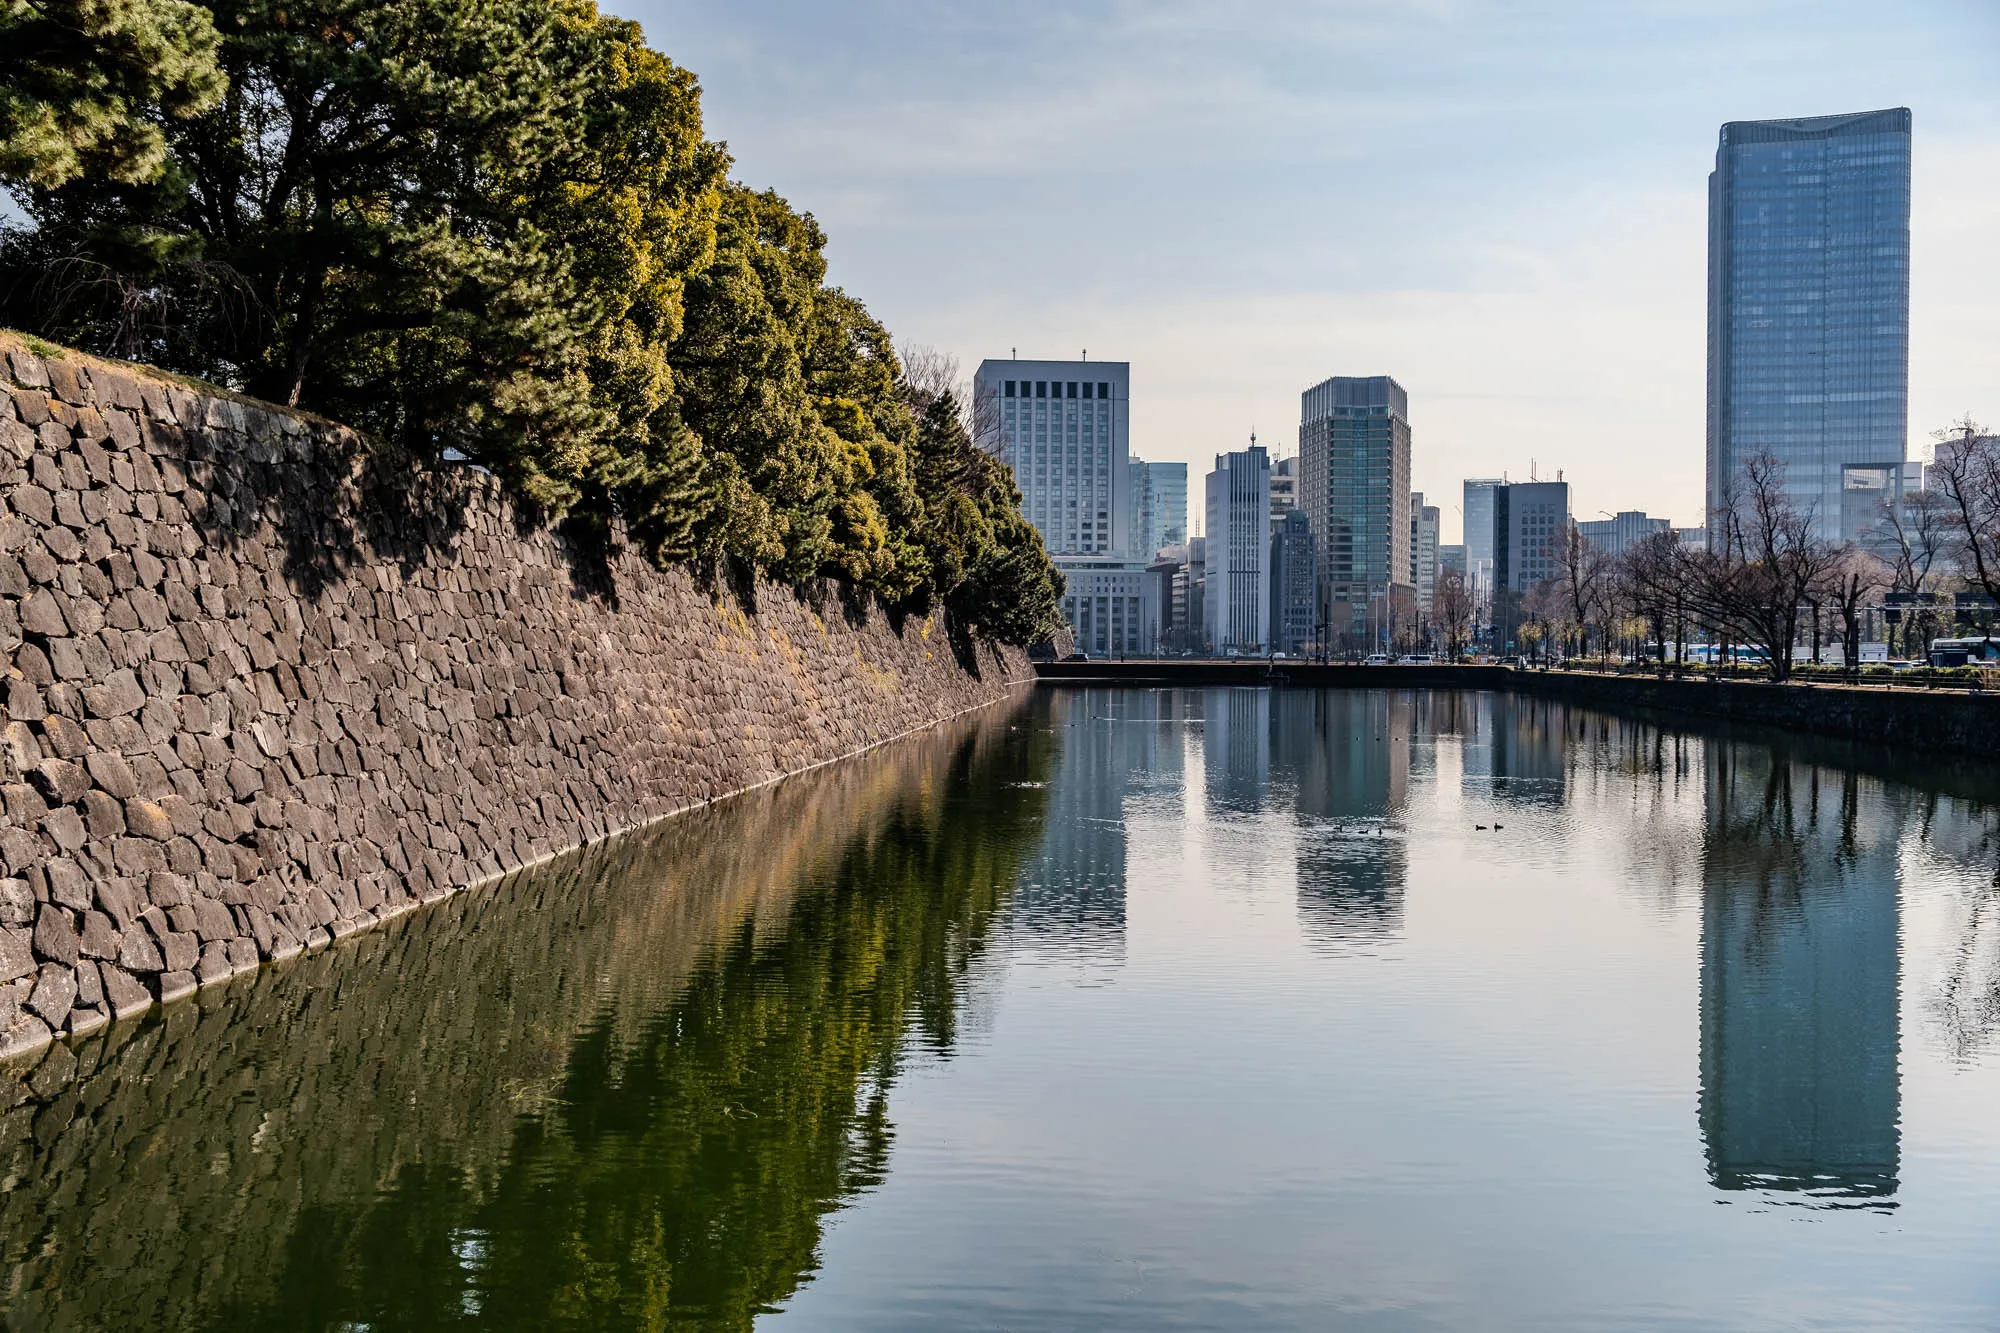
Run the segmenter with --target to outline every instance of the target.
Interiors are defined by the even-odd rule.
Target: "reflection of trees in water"
[[[18,1082],[0,1139],[18,1187],[0,1199],[0,1253],[14,1274],[9,1326],[211,1328],[738,1328],[794,1291],[815,1267],[821,1217],[884,1176],[890,1139],[887,1096],[913,1042],[950,1050],[966,984],[1040,824],[1052,738],[996,713],[518,876],[484,895],[465,895],[335,950],[174,1006],[153,1023],[126,1026]]]
[[[1991,1047],[2000,1028],[2000,809],[1984,801],[1930,793],[1921,810],[1924,855],[1954,872],[1949,879],[1960,887],[1954,905],[1958,939],[1947,969],[1926,1006],[1940,1029],[1950,1058],[1970,1062]]]
[[[1636,882],[1646,884],[1663,906],[1680,903],[1684,894],[1698,893],[1702,878],[1701,851],[1704,842],[1700,794],[1709,741],[1642,722],[1614,718],[1610,727],[1592,737],[1587,780],[1580,771],[1572,777],[1573,784],[1588,780],[1600,806],[1613,809],[1620,798],[1628,801],[1621,839]],[[1579,801],[1588,801],[1592,793],[1579,793]]]
[[[1727,744],[1711,746],[1703,859],[1700,1116],[1712,1180],[1718,1188],[1795,1191],[1823,1203],[1884,1200],[1898,1188],[1899,1136],[1898,809],[1873,780],[1796,763],[1783,752]]]

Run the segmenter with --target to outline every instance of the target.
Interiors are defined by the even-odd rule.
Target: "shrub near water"
[[[0,5],[0,40],[13,62],[0,97],[0,179],[21,201],[27,222],[0,235],[0,321],[71,345],[158,364],[349,422],[423,457],[454,449],[492,469],[542,512],[602,523],[615,515],[655,562],[733,557],[783,580],[836,576],[914,610],[944,603],[966,629],[1017,643],[1046,633],[1057,620],[1058,581],[1007,471],[973,447],[955,403],[910,388],[885,330],[855,298],[825,284],[824,232],[780,197],[729,182],[727,152],[704,136],[695,77],[646,45],[637,24],[601,14],[586,0],[217,0],[52,0],[45,6]]]

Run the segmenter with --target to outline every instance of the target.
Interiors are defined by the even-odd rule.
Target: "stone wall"
[[[1030,674],[1022,654],[954,639],[938,617],[898,619],[833,587],[704,586],[687,571],[657,572],[617,545],[531,523],[477,470],[412,468],[339,426],[128,367],[0,337],[0,710],[0,1054],[26,1050],[328,941],[554,853],[875,744],[1006,695]]]
[[[1055,738],[1006,704],[946,723],[907,740],[504,878],[288,964],[210,988],[147,1023],[124,1023],[0,1067],[0,1203],[0,1325],[8,1329],[249,1329],[287,1326],[286,1280],[309,1268],[320,1328],[394,1324],[351,1307],[410,1296],[365,1282],[367,1235],[386,1223],[414,1254],[438,1227],[474,1226],[524,1159],[551,1168],[533,1193],[541,1208],[579,1178],[615,1179],[622,1206],[603,1211],[611,1224],[643,1231],[626,1246],[559,1246],[570,1254],[687,1257],[654,1230],[675,1215],[699,1219],[697,1246],[754,1275],[761,1304],[773,1303],[810,1260],[819,1233],[771,1203],[821,1188],[810,1144],[849,1149],[848,1121],[798,1113],[749,1119],[760,1133],[688,1133],[684,1110],[601,1070],[708,1061],[710,1097],[858,1107],[850,1055],[787,1060],[781,1034],[831,1012],[868,1010],[851,997],[901,969],[950,978],[1038,838]],[[788,977],[770,1006],[688,998],[691,981],[736,969],[753,945]],[[800,909],[806,940],[885,939],[898,958],[828,976],[812,967],[851,956],[844,947],[800,942]],[[606,1082],[635,1087],[614,1135],[596,1132]],[[411,1206],[413,1180],[452,1180],[448,1210]],[[645,1134],[671,1133],[677,1142],[634,1172],[633,1143]],[[922,895],[897,894],[894,875],[921,849]],[[567,1271],[544,1255],[525,1289],[543,1290]],[[565,1323],[590,1327],[588,1298],[570,1294]],[[400,1308],[404,1327],[424,1322],[420,1305]],[[527,1141],[561,1144],[552,1163]],[[535,1325],[533,1306],[512,1312],[515,1325]],[[949,804],[945,792],[968,792],[972,809]],[[708,1016],[673,1021],[690,1002]],[[711,1312],[700,1327],[734,1327]],[[721,1163],[756,1162],[739,1176]]]

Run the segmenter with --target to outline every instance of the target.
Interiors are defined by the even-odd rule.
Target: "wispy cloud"
[[[2000,9],[1987,0],[1450,0],[1242,3],[1231,0],[1028,0],[1003,6],[940,5],[909,0],[754,0],[725,6],[661,0],[632,7],[655,42],[703,76],[711,131],[730,140],[743,178],[778,187],[829,225],[834,275],[906,338],[944,345],[969,363],[1011,347],[1132,360],[1136,450],[1201,465],[1256,424],[1269,441],[1293,435],[1300,388],[1329,373],[1395,372],[1412,390],[1419,486],[1449,492],[1462,475],[1560,465],[1579,486],[1578,509],[1643,506],[1691,522],[1702,490],[1704,183],[1721,121],[1911,104],[1918,115],[1912,434],[1966,410],[2000,418],[2000,83]]]

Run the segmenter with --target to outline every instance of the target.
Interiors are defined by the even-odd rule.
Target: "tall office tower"
[[[1290,654],[1299,654],[1315,643],[1316,595],[1316,567],[1310,523],[1302,510],[1291,508],[1273,522],[1270,565],[1271,610],[1270,619],[1273,649]]]
[[[1502,484],[1493,490],[1493,520],[1494,576],[1492,610],[1495,643],[1507,652],[1519,651],[1516,632],[1521,620],[1522,596],[1560,573],[1559,546],[1570,519],[1568,483],[1559,481]]]
[[[1131,531],[1129,444],[1129,364],[1120,362],[985,360],[974,377],[975,418],[981,447],[1008,463],[1023,494],[1023,513],[1038,528],[1055,563],[1068,579],[1063,611],[1081,651],[1103,654],[1151,651],[1143,641],[1143,563],[1129,549],[1140,536]]]
[[[1145,465],[1150,527],[1146,536],[1146,546],[1139,556],[1149,559],[1161,549],[1186,545],[1187,539],[1187,464],[1182,462],[1150,462]]]
[[[1609,557],[1618,557],[1647,537],[1672,530],[1671,520],[1650,517],[1641,511],[1621,511],[1612,518],[1581,522],[1577,525],[1583,539]]]
[[[1440,574],[1448,570],[1457,572],[1461,576],[1466,575],[1467,549],[1464,543],[1439,545],[1438,552],[1438,570]]]
[[[1428,621],[1435,584],[1442,514],[1438,507],[1425,505],[1423,494],[1418,492],[1411,495],[1411,582],[1414,586],[1419,619]]]
[[[1299,500],[1310,521],[1320,570],[1319,589],[1330,647],[1377,649],[1392,643],[1398,626],[1409,624],[1416,608],[1410,574],[1410,496],[1411,438],[1406,391],[1390,376],[1329,378],[1302,393]]]
[[[1297,492],[1298,458],[1294,457],[1276,460],[1272,463],[1271,498],[1271,512],[1272,526],[1275,534],[1286,514],[1297,508]]]
[[[1859,535],[1842,531],[1842,493],[1852,478],[1900,472],[1907,446],[1911,164],[1911,112],[1901,109],[1801,119],[1726,123],[1721,129],[1715,169],[1709,179],[1709,275],[1707,481],[1710,530],[1722,522],[1746,460],[1767,451],[1784,465],[1786,490],[1824,537],[1842,539]]]
[[[1219,652],[1260,653],[1266,649],[1270,636],[1269,608],[1270,470],[1266,449],[1254,444],[1245,450],[1216,455],[1216,466],[1206,479],[1207,589],[1205,607],[1209,642]]]
[[[1466,551],[1465,574],[1476,597],[1490,596],[1493,586],[1493,490],[1506,483],[1504,478],[1468,478],[1463,481],[1462,536]]]

